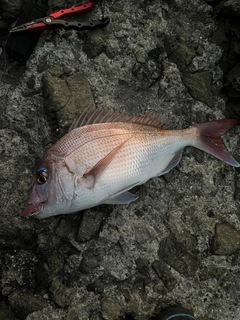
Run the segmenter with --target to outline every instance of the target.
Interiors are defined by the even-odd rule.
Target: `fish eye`
[[[47,173],[47,169],[45,168],[41,168],[37,171],[36,178],[37,183],[41,185],[45,183],[46,182],[48,177]]]
[[[37,182],[40,184],[44,184],[47,180],[47,177],[42,175],[41,175],[37,178]]]

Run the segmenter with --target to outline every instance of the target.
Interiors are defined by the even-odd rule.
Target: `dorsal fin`
[[[167,129],[167,125],[163,121],[162,117],[158,113],[154,113],[142,115],[129,115],[104,109],[98,109],[93,107],[84,110],[79,119],[73,121],[72,125],[70,126],[69,131],[73,130],[73,129],[87,125],[98,123],[119,122],[126,122],[147,125],[157,127],[162,130]]]

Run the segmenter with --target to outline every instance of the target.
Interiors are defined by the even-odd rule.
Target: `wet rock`
[[[238,66],[238,58],[240,50],[240,41],[238,37],[234,34],[234,31],[230,31],[229,29],[229,32],[232,32],[231,42],[229,44],[229,52],[224,55],[227,55],[225,59],[226,61],[225,60],[226,65],[223,70],[226,69],[227,71],[231,71],[237,64]],[[227,81],[228,74],[226,74],[226,79]]]
[[[0,222],[1,226],[0,233],[0,249],[28,249],[33,247],[36,242],[36,237],[33,233],[33,230],[29,229],[22,229],[18,226],[14,226],[13,224],[9,222],[9,220],[3,217],[0,217]],[[2,181],[2,184],[4,184],[4,181]]]
[[[229,296],[234,300],[237,301],[240,293],[240,285],[239,280],[238,280],[240,276],[240,272],[232,272],[232,269],[231,269],[226,272],[225,273],[225,274],[221,279],[220,285],[227,294]]]
[[[47,270],[50,277],[53,278],[57,276],[64,267],[64,256],[58,250],[54,250],[54,251],[49,254],[48,253],[47,260]]]
[[[240,1],[238,0],[229,0],[225,2],[223,6],[225,8],[223,9],[225,13],[232,15],[236,17],[240,17]]]
[[[232,254],[239,250],[240,250],[240,231],[238,230],[233,226],[226,222],[222,222],[224,223],[218,223],[215,228],[215,234],[213,238],[211,249],[212,249],[213,254],[220,255],[225,255]]]
[[[62,69],[58,67],[54,67],[44,74],[43,79],[43,87],[45,99],[45,108],[46,112],[53,121],[57,117],[57,125],[59,128],[61,134],[66,133],[68,129],[72,123],[74,119],[78,118],[83,110],[87,108],[93,107],[95,105],[93,99],[89,83],[85,76],[80,74],[76,74],[72,75],[66,72]]]
[[[164,284],[167,289],[171,291],[175,286],[177,281],[176,280],[172,274],[170,268],[164,261],[160,260],[158,261],[154,261],[152,265],[153,270],[154,270],[159,278]]]
[[[154,60],[158,62],[159,60],[160,55],[165,52],[165,48],[164,48],[163,44],[159,44],[159,45],[149,50],[148,53],[149,58]]]
[[[104,52],[107,45],[106,32],[105,34],[104,30],[98,29],[100,30],[95,30],[94,32],[88,33],[87,38],[83,46],[83,51],[87,54],[88,58],[92,59]]]
[[[219,3],[220,2],[222,1],[220,0],[203,0],[210,5],[213,5],[214,7],[214,5]]]
[[[137,62],[141,63],[143,64],[147,62],[148,54],[143,50],[138,50],[136,53],[136,58]]]
[[[47,231],[43,232],[40,232],[38,235],[38,242],[39,250],[43,252],[48,252],[46,253],[52,252],[55,250],[56,246],[60,245],[59,244],[59,240],[54,237],[52,233],[53,232]]]
[[[160,64],[150,60],[145,63],[141,62],[137,62],[133,65],[132,70],[133,75],[138,79],[142,79],[143,83],[141,88],[137,88],[137,90],[144,90],[148,87],[153,85],[160,78],[162,74],[162,68]]]
[[[0,28],[1,32],[0,37],[0,45],[1,47],[2,43],[5,43],[8,33],[8,30],[7,29],[10,25],[11,24],[4,21],[0,21]]]
[[[57,227],[55,231],[56,235],[60,237],[66,238],[70,235],[75,233],[77,230],[77,229],[79,222],[74,219],[63,217],[59,222]]]
[[[81,221],[80,224],[76,238],[77,241],[82,242],[88,241],[94,237],[98,232],[101,226],[105,214],[103,211],[95,210],[88,210],[88,211],[84,213]]]
[[[158,253],[160,258],[164,260],[166,263],[179,272],[187,276],[193,276],[198,268],[198,258],[196,248],[197,242],[196,237],[185,232],[178,235],[178,239],[173,235],[171,235],[161,242],[159,247],[159,251]]]
[[[17,79],[14,77],[8,74],[2,74],[2,81],[6,83],[7,84],[11,84],[9,85],[15,86],[19,83],[18,79]]]
[[[25,65],[18,65],[18,64],[13,66],[8,69],[8,73],[12,76],[14,76],[20,80],[21,76],[22,78],[24,74],[27,70],[27,69]]]
[[[203,71],[205,72],[200,72],[192,74],[190,73],[183,73],[182,78],[182,80],[184,84],[188,90],[190,95],[195,99],[201,101],[206,104],[210,107],[214,107],[214,102],[213,95],[211,89],[211,76],[209,72],[207,71]]]
[[[72,288],[68,288],[61,283],[58,279],[54,279],[51,284],[49,289],[53,297],[54,302],[60,307],[64,308],[70,305],[73,299],[75,294],[75,290]]]
[[[4,301],[0,301],[0,319],[3,320],[16,320],[18,319],[11,309]]]
[[[225,274],[226,270],[225,268],[217,266],[211,266],[211,268],[208,267],[210,266],[204,266],[200,268],[199,273],[198,273],[201,280],[203,281],[211,279],[213,279],[213,278],[218,280],[221,279],[224,274]]]
[[[2,261],[1,266],[2,264],[2,272],[1,274],[3,278],[1,282],[2,290],[2,294],[5,296],[9,295],[13,290],[13,286],[21,286],[21,287],[25,286],[34,290],[36,287],[36,281],[34,273],[36,269],[38,258],[35,254],[29,254],[29,251],[19,250],[15,255],[13,251],[0,251],[0,257]],[[25,262],[28,261],[28,263]]]
[[[50,69],[50,67],[48,63],[47,57],[45,56],[43,56],[40,60],[38,65],[37,70],[40,74],[41,73],[46,70]]]
[[[92,272],[95,268],[99,266],[100,262],[102,259],[100,255],[97,252],[90,249],[83,254],[83,258],[80,265],[80,271],[87,274]]]
[[[194,48],[192,46],[185,43],[176,43],[172,41],[166,39],[165,43],[165,47],[168,55],[169,61],[176,63],[180,71],[184,71],[187,67],[192,61],[195,56],[196,56]]]
[[[79,310],[78,310],[75,308],[71,308],[67,313],[67,315],[61,320],[79,320]],[[98,318],[95,319],[98,320]]]
[[[6,120],[2,119],[0,119],[0,130],[6,128],[7,128],[8,124],[8,122]]]
[[[136,261],[136,266],[138,271],[143,275],[147,276],[149,273],[149,261],[143,258],[139,257]]]
[[[238,63],[229,71],[226,77],[228,88],[229,97],[236,98],[240,96],[240,63]]]
[[[235,179],[235,191],[234,196],[235,200],[236,200],[240,199],[240,180],[238,174]]]
[[[232,31],[231,44],[231,49],[233,50],[233,54],[236,56],[239,52],[238,50],[239,46],[240,34],[240,27],[238,23],[236,22],[231,25],[230,30]],[[233,55],[232,54],[232,52],[229,52],[229,56]]]
[[[27,83],[27,87],[30,89],[33,89],[35,85],[35,80],[33,76],[32,76],[28,79]]]
[[[124,311],[124,303],[121,301],[117,299],[107,298],[109,297],[104,297],[101,301],[101,305],[104,317],[107,320],[114,320],[119,318]]]
[[[18,289],[16,289],[10,294],[9,299],[9,301],[10,305],[14,311],[18,316],[20,319],[24,319],[31,313],[35,311],[42,310],[43,308],[47,306],[47,302],[42,298],[39,296],[33,294],[33,293]]]
[[[36,289],[36,294],[39,294],[47,291],[50,283],[52,279],[49,275],[49,270],[47,264],[47,262],[45,257],[41,257],[37,266],[36,273],[37,286]]]
[[[1,17],[3,20],[12,21],[18,17],[22,3],[22,0],[16,0],[10,1],[6,0],[2,0],[0,5],[1,11]]]
[[[153,291],[162,296],[166,295],[168,292],[168,291],[163,282],[162,281],[158,281],[153,287]]]

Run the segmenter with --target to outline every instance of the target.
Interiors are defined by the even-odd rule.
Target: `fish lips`
[[[43,208],[43,204],[41,203],[37,203],[33,204],[29,204],[27,208],[19,214],[21,215],[19,216],[25,217],[36,216],[41,212]]]

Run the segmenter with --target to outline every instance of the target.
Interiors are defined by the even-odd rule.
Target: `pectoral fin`
[[[107,199],[108,200],[104,201],[104,204],[128,204],[134,201],[138,198],[138,196],[129,192],[124,192],[120,194],[119,194]]]
[[[140,181],[138,181],[124,188],[118,192],[109,197],[102,202],[102,203],[107,204],[128,204],[134,201],[138,198],[138,196],[127,191],[140,184]]]
[[[110,152],[103,158],[93,167],[90,169],[89,169],[84,173],[83,178],[86,179],[87,185],[88,183],[88,188],[93,188],[97,180],[102,174],[106,169],[116,155],[121,149],[128,140],[125,141],[115,148]]]

